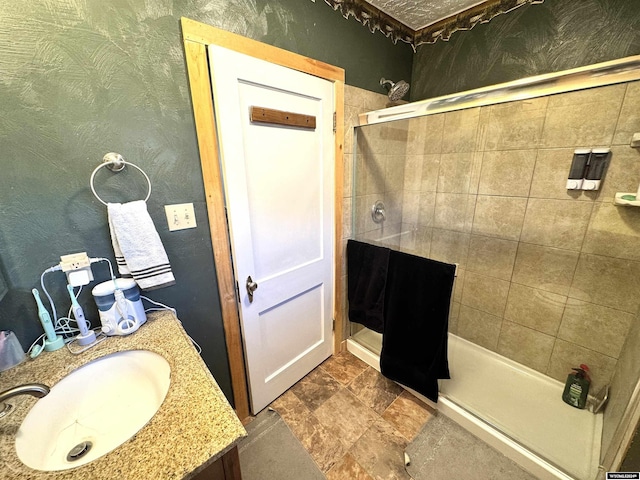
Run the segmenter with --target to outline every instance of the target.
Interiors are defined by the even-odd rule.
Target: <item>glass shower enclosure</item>
[[[512,386],[499,391],[488,401],[508,410],[516,390],[525,391],[546,411],[555,409],[567,422],[560,430],[572,431],[584,417],[585,438],[575,437],[582,458],[564,463],[563,458],[574,454],[553,438],[527,438],[531,426],[503,425],[472,392],[468,398],[453,399],[460,407],[540,457],[568,478],[593,479],[599,470],[614,468],[638,395],[625,387],[617,399],[615,393],[605,413],[575,412],[556,395],[571,368],[585,362],[592,367],[592,410],[600,390],[609,385],[638,385],[640,367],[633,366],[633,352],[640,347],[639,322],[640,290],[632,284],[640,259],[631,245],[640,241],[640,212],[614,204],[616,193],[635,190],[640,179],[624,175],[639,154],[629,146],[633,127],[640,131],[640,120],[633,114],[640,99],[640,56],[377,111],[362,116],[364,124],[355,129],[352,198],[352,238],[458,266],[450,310],[450,359],[467,384],[473,383],[461,358],[480,355],[490,371],[504,365],[504,377],[496,384]],[[566,190],[566,181],[575,148],[610,148],[607,175],[599,191]],[[381,351],[381,335],[350,322],[350,341],[377,356]],[[541,390],[527,390],[529,382],[542,385]],[[443,383],[440,391],[459,392]],[[532,412],[523,411],[517,423]]]

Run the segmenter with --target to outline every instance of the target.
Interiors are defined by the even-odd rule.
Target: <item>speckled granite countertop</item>
[[[65,376],[87,362],[117,351],[142,349],[159,353],[169,362],[171,369],[171,384],[165,400],[156,414],[135,436],[111,452],[86,465],[73,469],[55,472],[36,471],[21,463],[15,451],[14,437],[22,421],[37,399],[23,395],[10,400],[16,407],[13,413],[0,421],[0,478],[23,479],[72,479],[76,480],[117,479],[176,479],[189,478],[222,456],[247,433],[175,316],[169,312],[155,312],[148,315],[148,322],[133,334],[123,337],[111,337],[80,355],[73,355],[65,348],[52,352],[44,352],[38,357],[0,374],[0,391],[25,383],[43,383],[52,387]]]

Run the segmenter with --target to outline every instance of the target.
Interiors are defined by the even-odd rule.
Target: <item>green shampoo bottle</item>
[[[588,393],[591,381],[588,373],[589,369],[587,365],[582,364],[577,368],[572,368],[573,372],[568,375],[562,397],[563,401],[576,408],[584,409],[586,405]]]

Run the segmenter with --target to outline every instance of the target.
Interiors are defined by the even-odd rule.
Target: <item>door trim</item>
[[[333,352],[339,351],[342,342],[343,320],[342,308],[344,291],[340,288],[342,275],[342,208],[343,196],[344,84],[345,74],[343,69],[189,19],[182,16],[181,22],[186,62],[205,192],[209,224],[219,292],[235,408],[238,417],[243,421],[250,415],[247,382],[234,276],[231,261],[231,250],[225,210],[222,177],[219,165],[219,154],[207,55],[207,46],[213,44],[282,66],[328,80],[333,82],[336,120],[335,139],[335,176],[334,261]]]

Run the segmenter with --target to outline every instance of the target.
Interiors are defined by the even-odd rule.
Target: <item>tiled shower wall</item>
[[[344,317],[342,338],[346,340],[351,334],[351,326],[348,320],[346,286],[347,279],[346,258],[346,243],[348,238],[353,238],[352,219],[354,212],[355,194],[353,187],[353,163],[355,147],[354,142],[354,127],[358,125],[358,115],[362,113],[386,108],[388,100],[386,95],[376,93],[356,87],[345,85],[344,100],[344,131],[343,166],[344,174],[343,197],[343,242],[342,255],[343,261],[342,274],[340,279],[344,293],[341,308]]]
[[[408,252],[459,265],[451,310],[450,331],[563,382],[572,367],[585,362],[591,367],[594,393],[611,379],[629,328],[640,310],[640,208],[613,206],[614,192],[635,192],[640,182],[640,152],[629,147],[632,134],[640,131],[640,82],[635,82],[370,126],[359,128],[357,146],[345,139],[345,236],[384,242]],[[597,192],[567,191],[564,187],[575,147],[612,147],[612,157],[602,188]],[[355,121],[355,114],[384,106],[386,97],[347,87],[346,96],[346,126]],[[378,198],[386,203],[387,219],[381,227],[371,221],[370,208]],[[351,171],[351,154],[357,149],[355,173]],[[354,208],[356,217],[354,232],[348,222]],[[351,190],[350,179],[355,175],[356,191]]]

